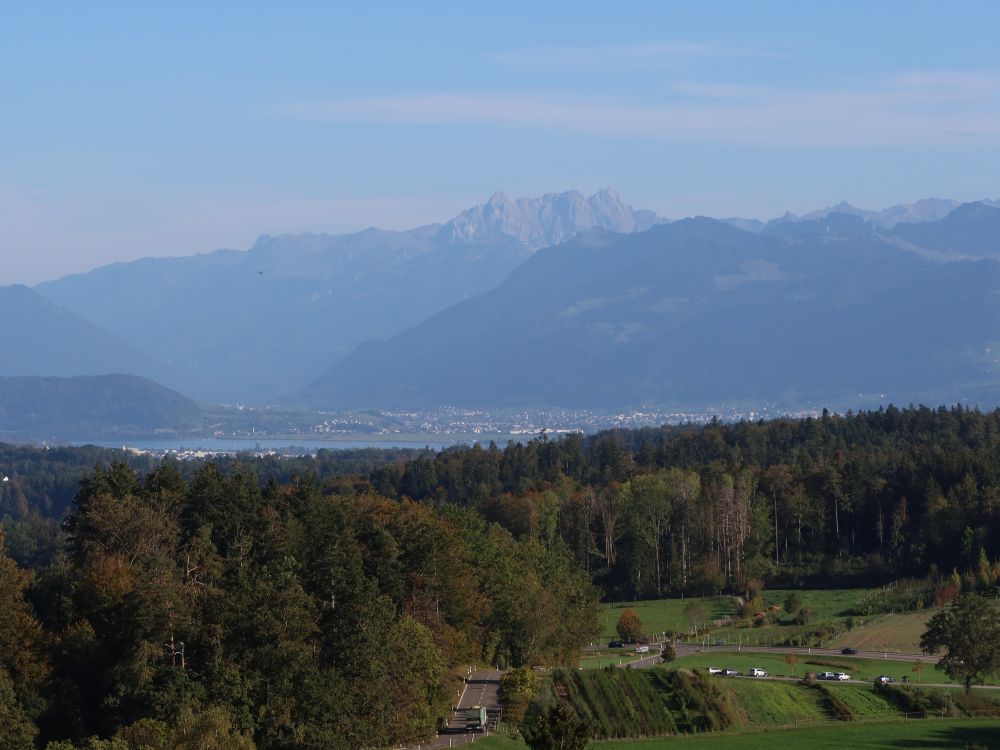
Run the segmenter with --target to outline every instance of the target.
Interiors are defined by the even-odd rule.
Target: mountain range
[[[754,234],[713,219],[688,219],[627,236],[596,229],[532,256],[495,290],[450,308],[387,341],[362,345],[306,391],[314,404],[403,406],[476,405],[487,395],[494,405],[526,407],[586,405],[610,409],[665,404],[694,410],[720,404],[847,405],[889,399],[939,402],[1000,397],[1000,263],[994,259],[946,262],[915,251],[860,217],[835,213],[820,219],[778,224]],[[983,246],[977,242],[960,243],[957,253]],[[932,222],[922,236],[938,236]],[[1000,209],[988,208],[994,220],[1000,220]]]
[[[364,341],[387,338],[453,304],[493,288],[538,248],[567,239],[596,225],[617,232],[641,231],[658,220],[652,212],[632,210],[610,189],[586,198],[576,191],[513,201],[501,193],[445,223],[398,232],[371,229],[348,235],[300,235],[262,236],[247,252],[224,250],[184,258],[150,258],[108,266],[38,285],[37,292],[141,349],[165,366],[155,379],[201,399],[219,402],[273,400],[294,393]]]
[[[480,407],[562,405],[578,408],[618,408],[648,404],[706,407],[723,402],[852,404],[868,399],[997,399],[997,265],[1000,249],[1000,207],[988,201],[968,204],[933,198],[880,211],[864,211],[844,203],[799,217],[789,214],[773,221],[693,219],[670,222],[651,212],[628,207],[613,190],[585,197],[577,191],[516,200],[500,193],[444,222],[397,233],[372,228],[355,234],[262,236],[248,251],[223,250],[182,258],[146,258],[26,287],[0,287],[0,312],[11,324],[0,375],[67,375],[115,372],[145,376],[202,401],[301,404],[314,408],[463,405]]]

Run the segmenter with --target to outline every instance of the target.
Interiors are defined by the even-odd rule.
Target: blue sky
[[[872,209],[935,195],[966,200],[1000,196],[1000,97],[1000,5],[984,2],[779,3],[565,2],[509,0],[505,3],[110,3],[26,3],[7,6],[0,29],[0,283],[32,283],[111,262],[149,255],[185,255],[223,247],[246,248],[259,233],[349,231],[372,225],[398,229],[441,220],[501,189],[514,196],[614,186],[628,203],[674,217],[696,214],[765,217],[829,205],[843,199]]]

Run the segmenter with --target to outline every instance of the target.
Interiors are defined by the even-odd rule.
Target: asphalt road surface
[[[499,683],[501,672],[493,670],[474,671],[467,679],[457,706],[457,711],[453,712],[447,731],[441,734],[433,741],[407,746],[405,750],[436,750],[443,748],[456,747],[471,743],[486,736],[483,732],[466,732],[464,709],[474,706],[485,706],[490,720],[490,732],[495,725],[494,721],[499,711]]]
[[[919,659],[928,664],[932,665],[937,663],[941,657],[936,655],[862,651],[853,655],[845,655],[838,649],[749,646],[726,645],[719,646],[677,645],[675,650],[678,657],[698,653],[724,652],[728,653],[737,652],[783,654],[834,656],[847,659],[857,658],[912,662]]]

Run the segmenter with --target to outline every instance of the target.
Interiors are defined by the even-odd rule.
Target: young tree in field
[[[946,609],[936,614],[928,621],[927,628],[920,641],[921,648],[924,652],[934,654],[943,649],[945,654],[935,667],[954,679],[962,679],[968,694],[973,684],[982,684],[988,676],[1000,674],[1000,617],[990,601],[976,594],[965,594],[960,596]]]
[[[816,613],[814,609],[810,607],[805,606],[801,607],[796,616],[794,622],[798,625],[806,625],[815,621],[816,617]]]
[[[663,663],[667,663],[676,659],[676,652],[674,646],[668,642],[662,644],[660,657]]]
[[[920,682],[920,677],[925,665],[922,659],[918,659],[914,661],[911,671],[917,675],[917,679],[918,685]]]
[[[785,661],[789,666],[792,672],[793,677],[795,668],[798,661],[797,655],[793,653],[790,653],[785,656]]]
[[[632,643],[640,639],[642,635],[642,625],[641,620],[635,610],[631,608],[626,608],[620,617],[616,626],[616,629],[621,639],[628,643]]]
[[[704,606],[698,601],[692,600],[685,605],[683,612],[685,620],[690,624],[692,632],[696,632],[698,627],[705,622],[706,614]]]
[[[802,606],[802,602],[801,599],[797,593],[793,591],[787,597],[784,603],[785,612],[790,616],[795,617],[798,613]]]

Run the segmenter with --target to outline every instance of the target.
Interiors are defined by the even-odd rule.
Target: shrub
[[[875,692],[900,708],[904,713],[917,714],[923,717],[930,715],[945,715],[953,717],[958,716],[959,712],[951,696],[948,692],[937,690],[929,690],[893,684],[876,684],[874,688]]]
[[[802,606],[802,600],[796,592],[791,592],[787,597],[784,603],[784,609],[789,615],[793,617],[797,615]]]
[[[814,609],[810,607],[802,607],[797,614],[795,618],[795,624],[800,625],[807,625],[815,621],[816,617],[816,613]]]
[[[500,699],[506,719],[519,724],[523,719],[526,711],[539,687],[538,677],[534,670],[526,667],[520,667],[509,671],[503,675],[500,681]]]
[[[961,587],[960,583],[950,581],[937,589],[934,596],[934,601],[936,606],[943,606],[948,604],[954,600],[958,596],[961,591]]]

